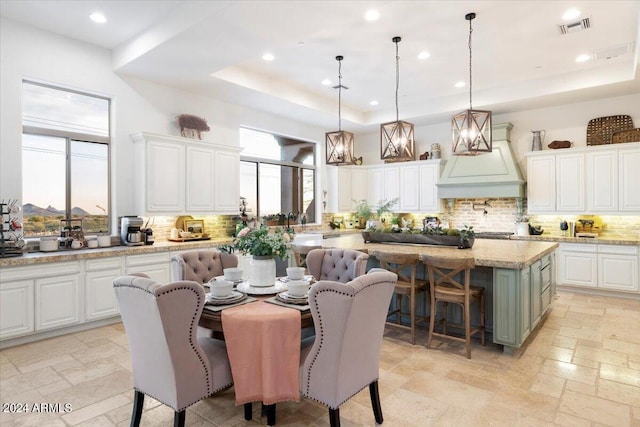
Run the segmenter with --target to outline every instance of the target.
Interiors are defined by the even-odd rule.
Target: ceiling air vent
[[[594,57],[596,61],[605,61],[613,59],[627,54],[632,52],[633,48],[633,43],[628,43],[626,44],[612,47],[600,50],[594,52]]]
[[[590,18],[587,17],[581,20],[571,23],[565,24],[561,24],[557,26],[561,34],[564,35],[571,33],[573,33],[590,28]]]

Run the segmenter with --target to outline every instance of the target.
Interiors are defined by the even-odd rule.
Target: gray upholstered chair
[[[200,250],[187,252],[172,256],[171,261],[171,272],[173,281],[185,280],[189,280],[204,284],[214,277],[223,275],[223,268],[238,267],[238,260],[236,254],[229,254],[215,250]]]
[[[372,407],[376,422],[380,424],[383,420],[378,389],[380,352],[388,308],[397,280],[396,274],[376,269],[345,284],[332,281],[320,281],[311,287],[309,298],[310,307],[317,333],[312,345],[303,346],[301,353],[300,388],[303,395],[328,406],[331,426],[335,427],[340,425],[339,406],[367,386],[369,386]]]
[[[361,275],[365,274],[367,262],[369,256],[365,253],[353,250],[345,249],[314,249],[308,253],[306,260],[308,271],[312,275],[318,280],[327,280],[345,283],[350,281]]]
[[[292,247],[295,262],[297,267],[307,267],[306,260],[308,253],[312,250],[316,249],[320,249],[323,247],[319,245],[313,245],[293,244]]]
[[[186,408],[196,402],[232,385],[232,377],[225,342],[209,338],[196,338],[196,327],[205,303],[204,287],[191,281],[183,281],[160,285],[148,278],[136,276],[123,276],[115,279],[113,283],[130,348],[135,395],[131,426],[139,426],[142,414],[144,396],[148,395],[174,409],[174,426],[184,426]]]

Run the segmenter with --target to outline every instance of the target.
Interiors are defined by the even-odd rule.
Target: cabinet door
[[[386,201],[390,201],[393,199],[399,199],[400,195],[400,170],[399,166],[385,166],[384,171],[384,198]],[[397,209],[399,205],[397,202],[391,209]]]
[[[638,292],[639,288],[638,283],[638,257],[633,255],[607,254],[598,254],[598,278],[599,288],[624,291]]]
[[[362,200],[366,200],[368,195],[367,174],[367,170],[363,168],[355,168],[351,170],[351,196],[353,200],[357,201]]]
[[[419,166],[413,165],[407,165],[400,168],[400,194],[399,209],[403,212],[416,212],[420,210],[420,199],[421,181],[420,177],[421,171]]]
[[[188,211],[213,213],[214,209],[214,185],[215,179],[214,175],[217,170],[217,166],[214,161],[214,151],[211,147],[207,147],[198,145],[187,145],[186,150],[186,210]],[[236,179],[229,179],[225,184],[239,181]],[[238,201],[236,200],[236,209],[238,209]]]
[[[440,200],[438,196],[437,182],[438,182],[440,171],[440,164],[435,164],[431,165],[420,165],[419,185],[420,199],[420,212],[429,212],[433,213],[440,212]]]
[[[34,280],[21,280],[19,281],[9,282],[0,284],[0,337],[2,339],[25,334],[34,331]]]
[[[86,319],[91,320],[114,316],[118,315],[119,313],[116,297],[113,287],[113,280],[122,275],[122,268],[116,268],[107,270],[87,272],[85,276]]]
[[[77,323],[81,321],[80,312],[81,305],[79,287],[79,274],[73,274],[73,275],[36,279],[35,284],[35,330],[41,330],[60,327]]]
[[[529,213],[547,212],[551,212],[555,211],[556,205],[555,157],[551,156],[532,156],[527,158],[527,208]]]
[[[149,141],[147,145],[146,158],[145,194],[146,200],[145,206],[148,212],[183,212],[185,208],[185,150],[183,145],[173,143],[154,141]]]
[[[368,169],[368,179],[369,185],[368,190],[368,203],[373,207],[377,207],[380,202],[384,200],[385,196],[384,169],[381,167],[377,167]]]
[[[584,212],[586,207],[585,200],[584,160],[584,154],[576,154],[572,155],[561,155],[556,158],[556,210],[560,212]]]
[[[338,210],[341,212],[348,212],[352,210],[353,201],[352,201],[351,170],[343,167],[339,167],[337,172],[338,176],[337,184],[338,194]]]
[[[588,287],[597,287],[597,255],[594,253],[588,253],[561,251],[559,256],[560,274],[560,284],[565,285],[570,285]]]
[[[587,199],[587,211],[595,213],[618,211],[618,153],[614,151],[603,151],[603,152],[586,153]]]
[[[619,157],[619,210],[625,212],[633,212],[640,213],[640,192],[638,185],[640,182],[640,149],[634,149],[632,150],[620,150]]]
[[[239,154],[234,152],[228,152],[220,150],[216,150],[215,155],[215,165],[213,181],[215,200],[214,212],[219,213],[229,213],[236,214],[239,212],[240,192],[239,186],[240,172],[240,161]]]

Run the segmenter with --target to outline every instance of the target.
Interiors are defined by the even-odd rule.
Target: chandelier
[[[399,80],[399,65],[398,44],[402,38],[397,36],[391,40],[396,44],[396,88],[395,93],[396,121],[387,123],[381,124],[380,131],[381,159],[388,161],[398,161],[415,160],[414,124],[399,120],[398,100]]]
[[[354,133],[341,130],[341,89],[349,89],[342,85],[341,62],[344,59],[343,56],[335,56],[339,64],[338,71],[339,84],[333,88],[338,90],[338,114],[339,122],[338,131],[325,133],[326,164],[333,165],[354,164]]]
[[[474,155],[491,152],[492,148],[492,111],[474,110],[472,106],[472,21],[476,16],[475,12],[465,15],[465,19],[469,21],[469,37],[468,41],[469,53],[469,109],[457,114],[452,117],[452,134],[453,140],[452,155]]]

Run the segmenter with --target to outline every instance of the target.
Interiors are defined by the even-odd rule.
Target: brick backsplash
[[[640,238],[640,216],[626,216],[600,215],[603,225],[603,229],[599,236],[604,237],[610,236],[612,237],[621,236]],[[540,225],[545,231],[545,235],[547,234],[560,236],[562,232],[559,227],[562,220],[574,222],[582,216],[578,215],[574,216],[570,215],[534,215],[530,217],[530,222],[535,225]]]
[[[212,216],[194,216],[193,219],[203,220],[205,232],[209,234],[213,238],[217,238],[231,236],[235,229],[235,223],[234,216],[230,215],[214,215]],[[154,236],[154,240],[159,241],[166,241],[170,236],[171,229],[175,228],[175,222],[178,217],[170,216],[155,216],[150,218],[149,225],[153,230]],[[148,218],[144,217],[145,223]]]

